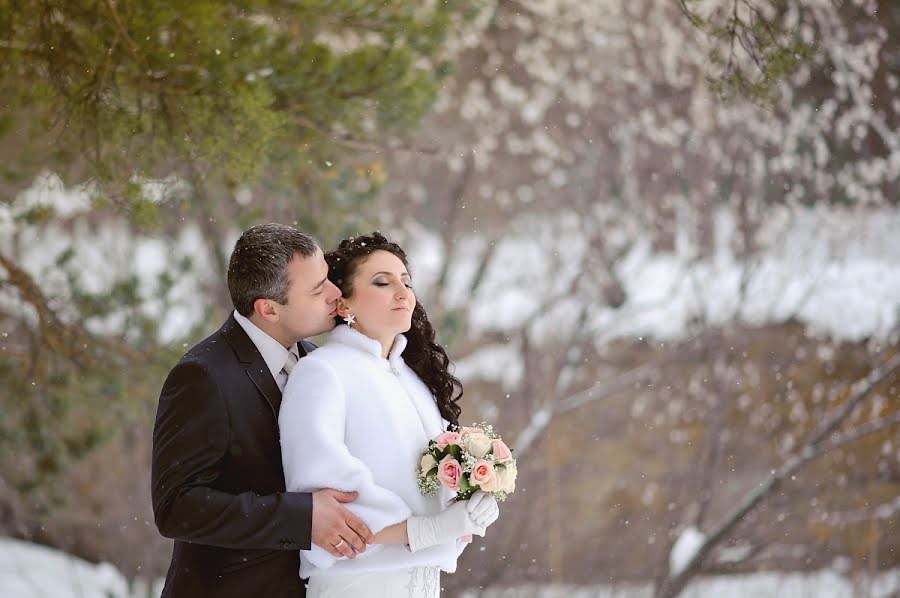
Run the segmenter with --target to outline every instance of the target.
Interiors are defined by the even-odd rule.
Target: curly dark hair
[[[435,332],[421,303],[417,301],[413,311],[411,329],[404,334],[408,341],[403,355],[406,363],[422,380],[434,396],[441,416],[451,424],[451,428],[458,427],[461,407],[457,404],[463,393],[462,383],[449,371],[450,360],[444,348],[435,341]],[[329,278],[347,298],[353,294],[352,279],[357,269],[371,253],[379,250],[388,252],[399,258],[407,269],[409,268],[406,254],[400,246],[387,240],[380,232],[344,239],[337,248],[324,255],[329,267]],[[343,322],[336,316],[338,323]]]

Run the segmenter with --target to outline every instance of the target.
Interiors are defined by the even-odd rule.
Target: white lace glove
[[[466,502],[467,511],[474,522],[485,529],[497,520],[499,516],[499,507],[496,500],[493,495],[477,490]]]
[[[475,521],[468,511],[468,501],[460,501],[454,503],[437,515],[429,516],[412,516],[407,519],[407,532],[410,551],[413,552],[447,542],[453,541],[462,536],[475,534],[483,536],[486,528]]]

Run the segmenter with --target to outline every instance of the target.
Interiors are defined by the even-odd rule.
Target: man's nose
[[[328,285],[330,285],[330,291],[331,301],[336,300],[342,296],[342,293],[340,289],[330,281],[328,281]]]

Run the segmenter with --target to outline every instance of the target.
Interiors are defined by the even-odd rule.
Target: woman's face
[[[371,338],[384,341],[392,340],[397,334],[410,330],[413,310],[416,304],[416,298],[411,286],[411,278],[402,261],[392,253],[378,249],[358,265],[351,281],[350,296],[340,300],[349,312],[355,316],[356,320],[353,326]]]

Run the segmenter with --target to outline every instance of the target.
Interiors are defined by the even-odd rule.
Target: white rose
[[[423,474],[425,474],[438,465],[436,460],[432,456],[430,453],[426,453],[426,454],[422,456],[420,463],[420,469]]]
[[[507,493],[512,493],[515,489],[515,483],[517,476],[517,468],[516,463],[513,461],[506,464],[506,466],[500,465],[496,468],[499,481],[499,489]]]
[[[474,457],[477,459],[483,459],[492,447],[492,441],[484,432],[475,432],[468,435],[466,447],[467,451]]]

